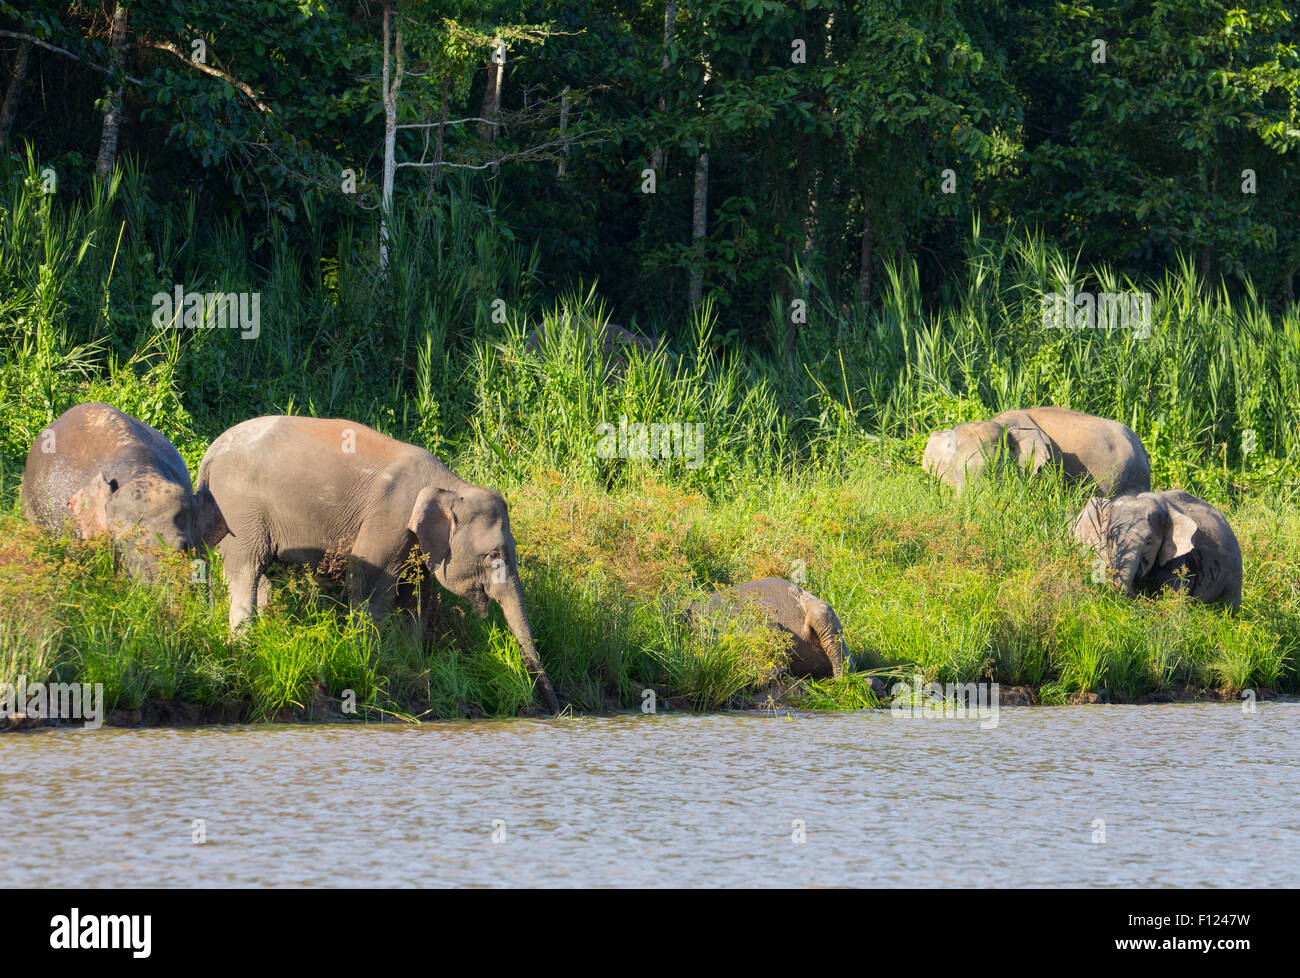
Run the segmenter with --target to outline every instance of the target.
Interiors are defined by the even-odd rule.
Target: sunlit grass
[[[654,480],[609,490],[542,478],[506,489],[518,542],[527,603],[541,655],[561,696],[580,712],[640,708],[648,689],[677,705],[703,710],[746,705],[775,678],[786,653],[761,616],[702,625],[689,623],[682,610],[715,587],[800,569],[806,587],[832,601],[859,669],[907,680],[915,671],[938,683],[984,681],[1038,687],[1040,702],[1066,702],[1092,692],[1123,702],[1162,690],[1270,688],[1296,692],[1300,610],[1293,591],[1268,601],[1300,566],[1289,531],[1297,518],[1289,502],[1228,512],[1248,542],[1245,599],[1240,616],[1175,595],[1130,600],[1090,580],[1091,565],[1064,530],[1077,499],[1064,487],[1012,480],[957,499],[919,472],[868,451],[853,460],[850,480],[807,478],[742,485],[727,499],[713,499]],[[225,636],[224,591],[178,578],[145,587],[117,573],[107,548],[52,542],[54,595],[40,616],[4,575],[5,608],[26,608],[25,616],[0,613],[6,669],[105,684],[108,704],[131,709],[147,699],[244,702],[255,719],[307,713],[319,694],[339,700],[351,690],[359,718],[513,716],[533,709],[531,685],[513,639],[495,609],[486,621],[442,593],[425,646],[418,646],[395,617],[380,630],[347,615],[340,588],[300,571],[277,572],[269,610],[232,642]],[[862,674],[838,680],[802,681],[789,690],[788,701],[811,709],[858,709],[877,705]],[[15,515],[5,514],[0,529],[31,541]]]
[[[108,706],[130,710],[150,700],[235,704],[256,719],[308,713],[321,698],[355,701],[357,718],[515,716],[535,708],[529,677],[497,610],[485,621],[442,594],[423,645],[394,621],[377,631],[348,617],[340,586],[302,570],[276,571],[271,608],[238,639],[228,637],[221,570],[197,582],[182,558],[161,583],[142,587],[119,573],[110,548],[58,540],[31,529],[16,514],[23,457],[44,424],[73,404],[97,398],[115,404],[170,436],[193,469],[213,436],[256,413],[300,412],[351,417],[434,451],[463,476],[503,489],[510,504],[529,613],[541,655],[560,695],[578,711],[640,709],[646,689],[698,709],[751,704],[780,659],[769,629],[737,623],[705,631],[687,627],[680,610],[718,587],[772,575],[797,580],[835,607],[857,665],[883,674],[1036,686],[1041,702],[1065,702],[1093,692],[1124,700],[1180,687],[1300,689],[1300,444],[1300,315],[1201,284],[1189,262],[1154,283],[1122,282],[1109,270],[1078,268],[1045,241],[1006,229],[973,228],[966,270],[926,303],[914,264],[889,269],[876,306],[838,305],[815,284],[794,360],[720,338],[710,304],[684,321],[640,327],[665,338],[654,350],[603,357],[592,331],[610,315],[590,288],[546,304],[532,301],[534,259],[496,231],[496,215],[466,195],[399,214],[389,277],[369,267],[370,229],[345,228],[330,253],[316,225],[299,228],[321,268],[305,268],[287,233],[255,253],[242,227],[196,228],[185,211],[154,213],[143,175],[128,168],[110,191],[73,205],[38,194],[25,170],[0,159],[0,682],[17,674],[104,683]],[[1184,487],[1224,508],[1243,546],[1246,583],[1240,617],[1175,596],[1130,601],[1096,584],[1068,530],[1085,492],[1044,477],[980,481],[959,498],[921,473],[917,462],[928,430],[1047,402],[1121,419],[1145,439],[1157,488]],[[148,295],[175,282],[261,291],[265,335],[249,343],[210,331],[160,332],[150,327]],[[1043,329],[1040,297],[1065,287],[1152,292],[1152,332]],[[702,425],[697,457],[605,458],[597,451],[601,425],[627,423]],[[798,683],[790,698],[813,709],[874,706],[863,677]],[[523,340],[539,324],[547,337],[536,353]]]

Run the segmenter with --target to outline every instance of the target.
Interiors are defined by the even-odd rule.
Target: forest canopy
[[[1290,2],[973,2],[942,0],[660,0],[626,3],[489,0],[159,0],[74,4],[0,0],[0,148],[18,156],[27,142],[67,194],[86,195],[96,175],[123,157],[136,161],[160,207],[192,198],[200,228],[233,217],[265,248],[277,223],[293,241],[309,207],[333,237],[344,223],[406,201],[468,192],[490,200],[502,232],[537,246],[539,280],[549,294],[595,280],[614,309],[650,321],[672,318],[711,296],[724,329],[752,342],[763,338],[773,297],[785,302],[812,279],[839,305],[873,301],[889,262],[916,261],[925,294],[936,298],[960,269],[972,219],[1036,231],[1085,265],[1108,263],[1122,276],[1151,277],[1191,260],[1203,280],[1252,285],[1269,302],[1293,301],[1300,250],[1297,155],[1300,139],[1300,23]]]

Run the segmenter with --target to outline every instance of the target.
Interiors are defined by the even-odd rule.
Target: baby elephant
[[[149,579],[158,571],[158,544],[177,549],[216,545],[227,533],[225,521],[209,492],[195,493],[185,463],[169,440],[150,426],[104,403],[85,403],[69,409],[40,433],[27,456],[22,491],[22,513],[31,523],[56,533],[69,523],[83,540],[106,534],[118,543],[127,569],[138,578]]]
[[[1194,598],[1207,603],[1226,603],[1236,610],[1240,608],[1243,571],[1240,545],[1226,520],[1216,508],[1183,490],[1170,490],[1105,500],[1094,496],[1078,517],[1073,534],[1106,561],[1115,584],[1129,594],[1157,595],[1162,588],[1184,589]]]
[[[1034,474],[1048,464],[1062,469],[1066,480],[1092,482],[1101,496],[1113,496],[1150,490],[1150,468],[1147,454],[1137,434],[1119,422],[1059,407],[1050,406],[1004,412],[987,421],[966,423],[930,434],[921,465],[924,471],[960,491],[970,478],[979,474],[1004,445],[1006,456]]]
[[[698,619],[736,612],[743,602],[753,602],[770,617],[772,626],[793,636],[793,653],[789,669],[793,676],[840,677],[846,669],[846,655],[843,643],[841,623],[829,605],[812,594],[781,578],[765,578],[717,592],[705,599],[692,603],[688,612]]]

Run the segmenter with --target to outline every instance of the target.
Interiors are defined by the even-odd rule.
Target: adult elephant
[[[772,627],[792,638],[792,656],[788,671],[795,676],[838,677],[844,674],[848,665],[840,621],[829,604],[807,591],[781,578],[766,578],[719,591],[690,605],[687,612],[698,621],[729,617],[739,612],[747,605],[755,607],[768,617]]]
[[[602,356],[612,375],[618,375],[626,368],[626,352],[633,348],[638,349],[642,356],[648,356],[656,350],[660,342],[659,337],[647,337],[636,334],[622,326],[611,322],[575,324],[570,319],[556,325],[559,333],[572,329],[586,329],[593,346],[599,346]],[[535,354],[542,354],[545,350],[548,332],[544,323],[531,331],[525,339],[525,348]]]
[[[1243,571],[1240,546],[1226,518],[1211,504],[1180,489],[1107,499],[1092,498],[1076,520],[1073,534],[1105,561],[1115,584],[1131,596],[1139,594],[1154,596],[1164,588],[1183,591],[1205,603],[1226,603],[1236,611],[1240,607]]]
[[[160,548],[192,549],[202,545],[213,546],[227,534],[225,521],[209,492],[195,493],[186,464],[170,441],[154,428],[105,403],[91,402],[72,407],[39,433],[26,459],[20,506],[25,519],[53,533],[68,526],[83,540],[106,535],[112,539],[131,575],[148,580],[157,573]]]
[[[966,423],[930,434],[922,461],[923,470],[960,491],[970,479],[983,471],[1000,453],[1033,473],[1048,465],[1059,467],[1068,481],[1093,483],[1098,495],[1113,496],[1143,492],[1150,490],[1150,469],[1148,456],[1140,439],[1130,428],[1116,421],[1060,407],[1048,406],[1003,412],[988,421]]]
[[[269,416],[248,420],[224,432],[211,445],[200,464],[198,480],[220,503],[232,533],[220,546],[230,592],[229,622],[232,630],[266,604],[270,593],[265,571],[269,561],[319,565],[326,555],[347,555],[349,597],[354,607],[367,606],[375,621],[382,621],[391,610],[400,573],[417,544],[438,582],[486,616],[490,600],[498,602],[520,647],[525,664],[549,710],[559,713],[559,703],[537,653],[525,609],[506,504],[500,493],[464,482],[426,450],[383,435],[362,424],[342,419]]]

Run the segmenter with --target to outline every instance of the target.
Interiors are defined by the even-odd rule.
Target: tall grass
[[[256,413],[299,412],[350,417],[431,449],[463,475],[501,487],[510,501],[530,615],[551,679],[577,710],[639,707],[647,688],[701,708],[744,702],[771,677],[770,634],[760,629],[690,630],[679,609],[720,585],[807,571],[807,586],[835,606],[859,664],[900,676],[915,668],[940,681],[984,679],[1035,686],[1047,702],[1104,689],[1121,700],[1179,685],[1295,688],[1300,617],[1296,442],[1300,408],[1300,317],[1199,281],[1188,263],[1154,283],[1119,282],[1108,269],[1083,269],[1038,237],[973,225],[965,269],[938,300],[925,296],[913,264],[890,268],[876,305],[840,305],[814,284],[793,360],[721,341],[709,304],[681,323],[648,324],[659,345],[606,356],[595,336],[609,315],[593,286],[540,302],[535,258],[469,185],[395,215],[388,274],[380,274],[373,226],[344,226],[328,239],[309,200],[295,225],[275,224],[260,244],[235,224],[204,225],[193,206],[169,211],[153,203],[145,176],[127,166],[109,185],[71,203],[39,193],[36,161],[0,162],[0,527],[0,660],[5,672],[105,682],[110,703],[129,708],[150,699],[241,700],[260,718],[353,691],[362,715],[515,715],[533,702],[527,674],[497,612],[483,622],[443,594],[430,641],[420,648],[395,627],[378,634],[348,619],[337,588],[299,572],[279,576],[271,611],[239,642],[226,637],[221,583],[140,588],[117,574],[109,550],[50,540],[22,524],[15,514],[23,457],[42,426],[75,402],[109,401],[168,434],[193,468],[212,437]],[[958,499],[924,477],[915,463],[929,429],[1037,403],[1062,404],[1124,420],[1147,442],[1157,487],[1184,486],[1226,507],[1246,550],[1247,586],[1239,619],[1177,599],[1126,601],[1092,586],[1067,530],[1080,494],[1048,479],[983,482]],[[221,330],[160,331],[151,324],[152,294],[185,289],[260,292],[263,330],[255,341]],[[1154,302],[1150,337],[1122,329],[1044,329],[1042,296],[1074,291],[1150,291]],[[610,457],[599,450],[602,432],[626,423],[701,425],[699,457]],[[861,675],[799,686],[806,705],[856,707],[875,702]],[[786,307],[773,302],[775,335],[783,335]],[[539,325],[546,337],[535,351],[525,339]]]
[[[1243,295],[1233,297],[1222,283],[1212,289],[1198,278],[1190,259],[1155,282],[1120,281],[1109,268],[1082,269],[1039,237],[1003,230],[991,236],[975,221],[968,245],[965,275],[950,283],[939,307],[924,310],[915,265],[889,269],[879,306],[866,310],[814,304],[816,323],[799,352],[826,392],[846,391],[854,422],[866,430],[905,438],[1016,407],[1054,403],[1121,420],[1140,433],[1152,457],[1155,483],[1187,485],[1223,495],[1233,482],[1298,489],[1300,480],[1294,461],[1300,427],[1300,307],[1270,313],[1247,282]],[[1126,328],[1056,329],[1043,327],[1042,296],[1074,292],[1148,292],[1153,298],[1150,336]],[[828,348],[822,339],[832,333],[844,341]]]

